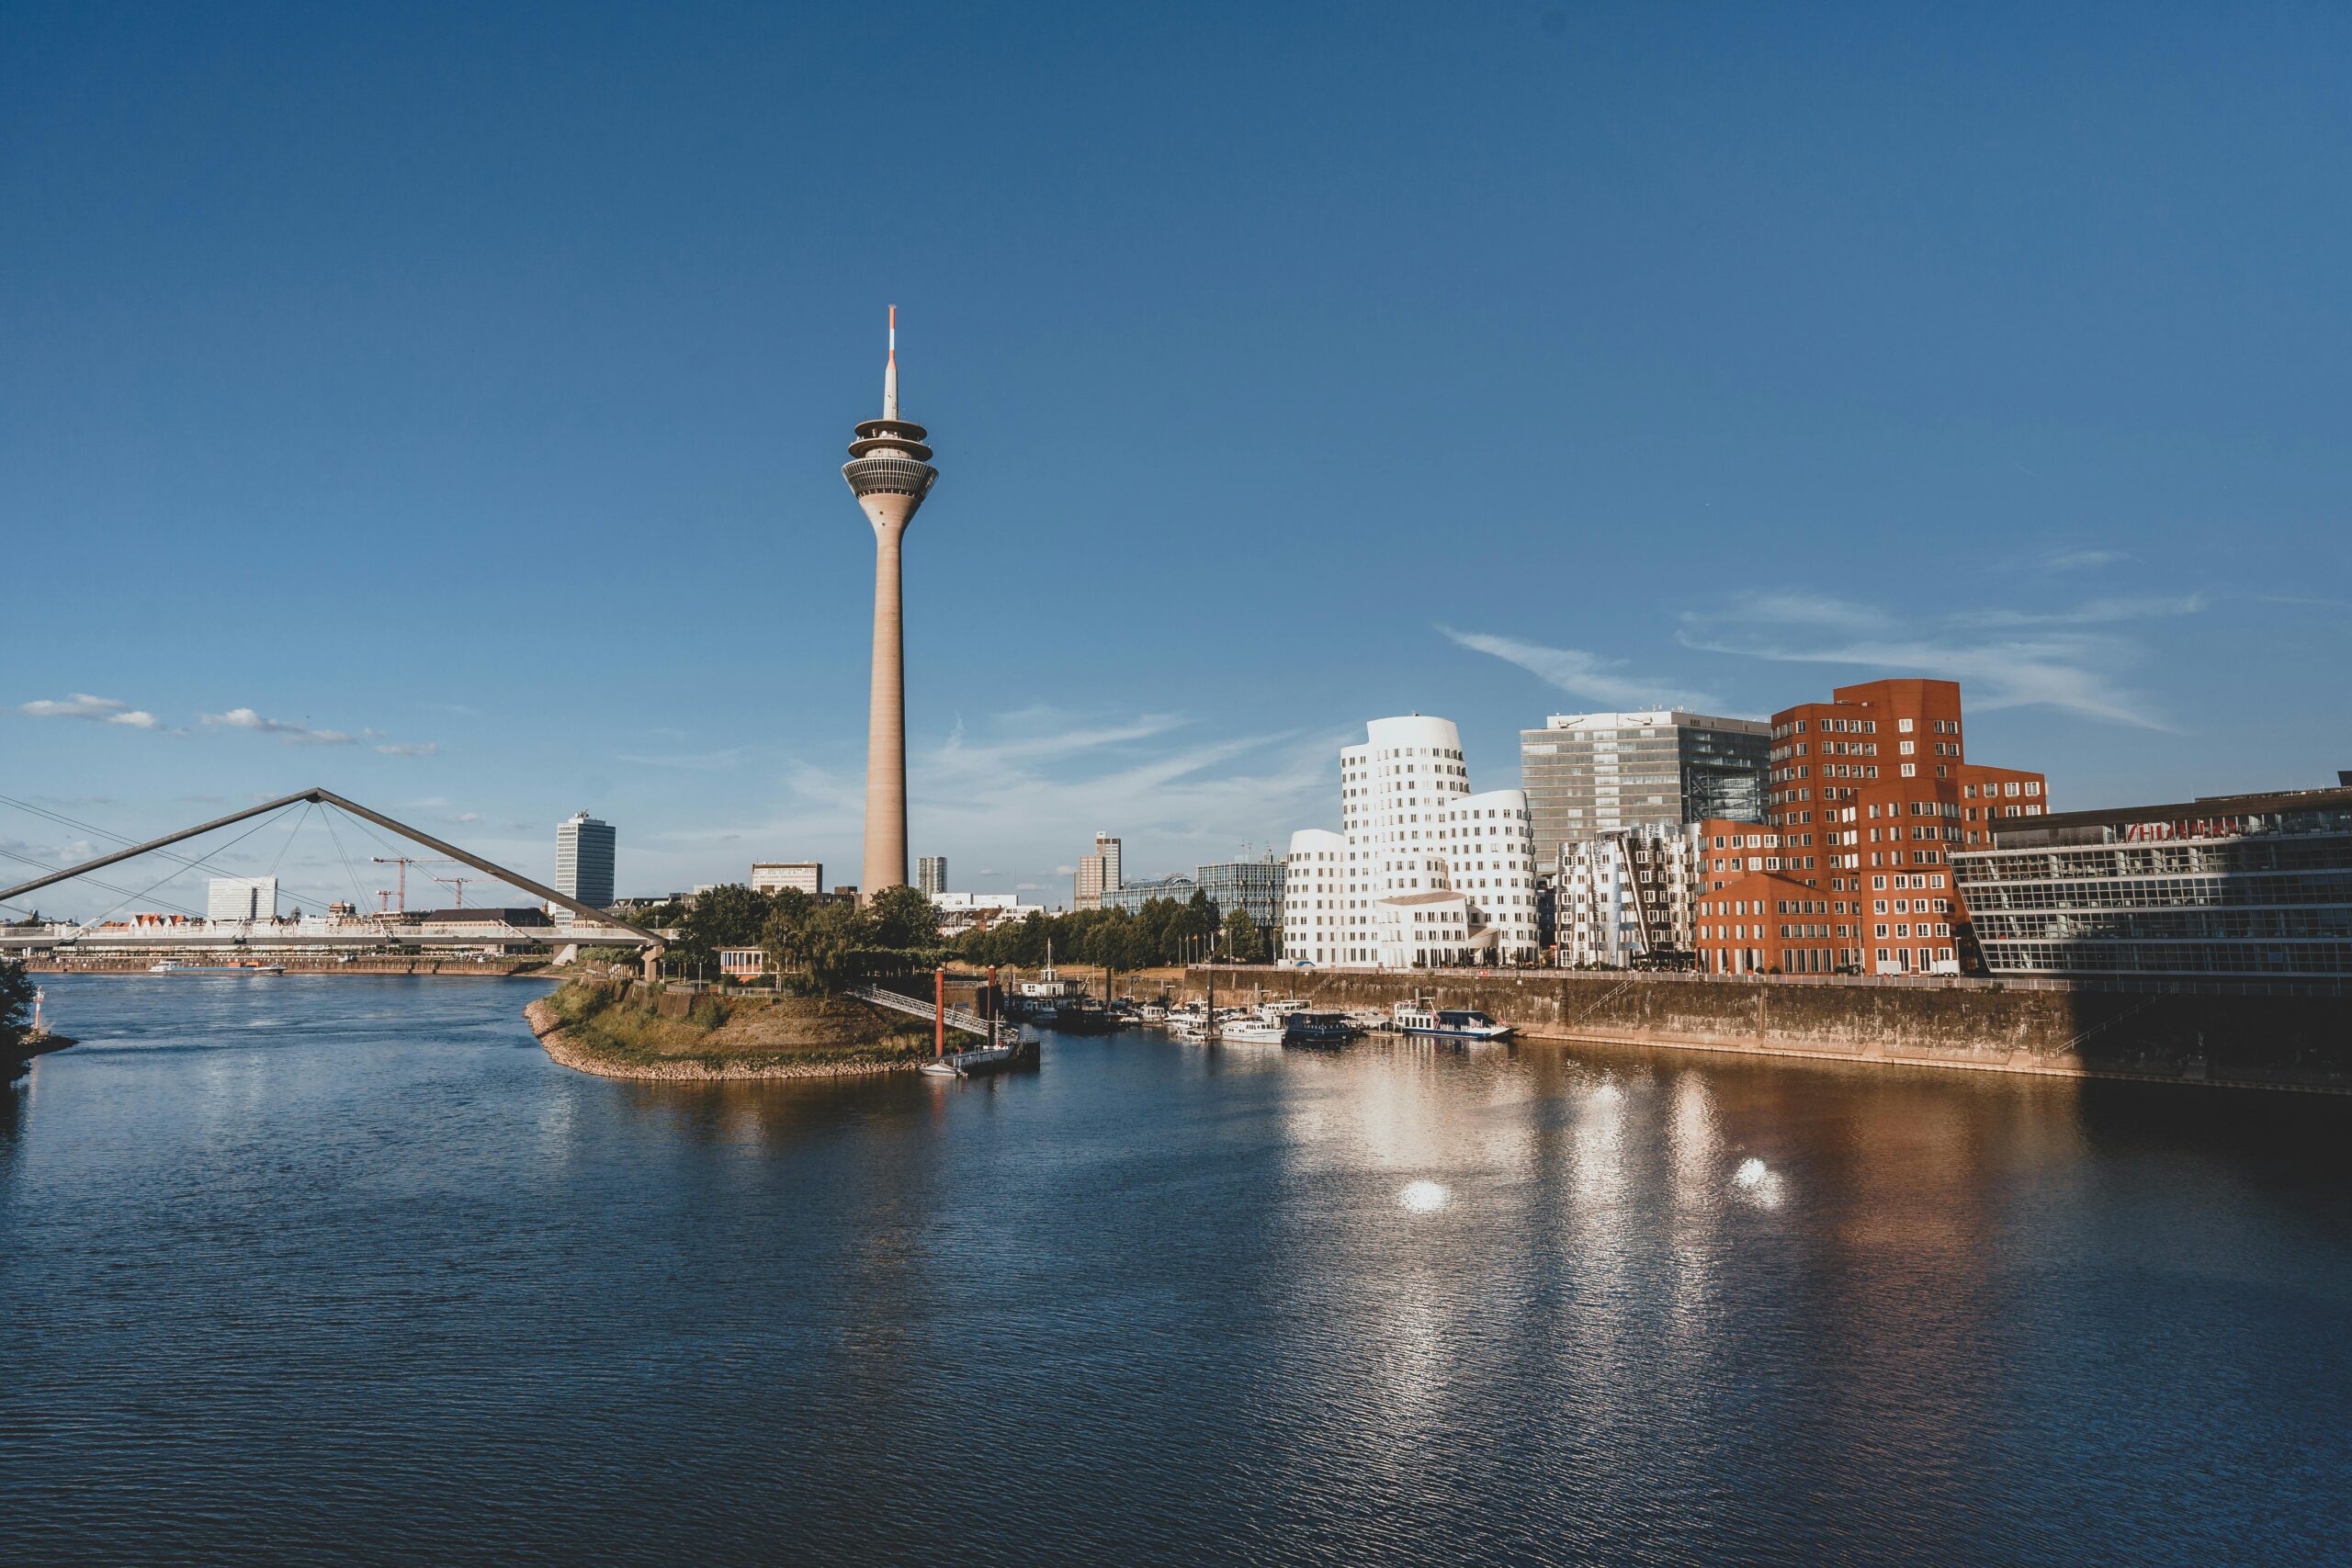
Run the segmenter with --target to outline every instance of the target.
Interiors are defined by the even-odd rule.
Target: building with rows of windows
[[[1662,709],[1646,711],[1551,715],[1544,728],[1521,731],[1521,784],[1528,796],[1538,864],[1554,865],[1562,846],[1631,829],[1679,826],[1713,817],[1762,821],[1770,739],[1769,727],[1755,721]]]
[[[1620,967],[1691,952],[1704,823],[1648,824],[1561,844],[1552,885],[1551,920],[1554,963],[1567,968]]]
[[[2352,977],[2352,786],[1999,820],[1988,847],[1962,850],[1953,863],[1990,974],[2023,976],[2344,980]]]
[[[1305,829],[1292,838],[1283,886],[1283,953],[1290,960],[1339,967],[1401,968],[1532,961],[1538,956],[1537,893],[1529,810],[1521,790],[1472,793],[1457,728],[1450,720],[1414,715],[1371,721],[1366,743],[1341,750],[1341,830]]]
[[[1966,759],[1960,686],[1949,681],[1902,679],[1837,688],[1830,702],[1801,705],[1774,715],[1765,825],[1709,824],[1709,840],[1728,840],[1745,864],[1740,879],[1706,888],[1698,911],[1696,945],[1702,966],[1714,973],[1982,973],[1984,966],[1970,930],[1964,897],[1953,884],[1951,856],[1964,847],[1990,842],[1995,824],[2042,817],[2048,808],[2043,774],[1977,764]]]

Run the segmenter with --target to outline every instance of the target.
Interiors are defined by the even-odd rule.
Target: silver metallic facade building
[[[945,856],[923,856],[918,860],[918,889],[926,895],[937,895],[946,891],[947,874],[947,862]]]
[[[614,904],[616,837],[615,828],[582,811],[559,826],[555,888],[566,897],[601,910]]]
[[[1130,915],[1139,913],[1145,904],[1156,899],[1171,901],[1180,904],[1188,903],[1199,886],[1193,878],[1180,874],[1162,878],[1124,883],[1118,887],[1105,890],[1101,894],[1099,907],[1104,909],[1116,909]]]
[[[1245,911],[1253,922],[1271,934],[1282,927],[1287,865],[1286,859],[1271,853],[1258,859],[1200,864],[1196,869],[1196,886],[1214,904],[1220,921],[1237,908]]]
[[[1958,852],[1951,858],[1987,969],[1993,976],[2126,976],[2229,979],[2352,979],[2352,787],[2268,795],[2210,797],[2188,803],[2061,814],[1995,823],[1993,848]]]
[[[1584,841],[1606,832],[1651,824],[1672,825],[1711,818],[1762,822],[1771,741],[1769,723],[1668,710],[1550,716],[1544,728],[1521,730],[1521,786],[1528,798],[1537,865],[1554,864],[1562,843]]]
[[[1693,951],[1694,910],[1704,863],[1700,824],[1647,824],[1563,844],[1551,883],[1554,962],[1564,968],[1617,967]]]

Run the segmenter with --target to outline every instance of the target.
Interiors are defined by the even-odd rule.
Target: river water
[[[518,1020],[535,985],[441,978],[52,979],[51,1013],[84,1042],[0,1097],[0,1562],[2278,1562],[2352,1559],[2352,1225],[2345,1198],[2352,1100],[1797,1064],[1627,1049],[1364,1046],[1340,1055],[1185,1046],[1150,1035],[1048,1039],[1038,1071],[962,1085],[910,1077],[817,1085],[634,1085],[579,1076],[548,1063]]]

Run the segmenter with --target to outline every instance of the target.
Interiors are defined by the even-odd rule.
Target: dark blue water
[[[1146,1036],[1050,1041],[1039,1072],[995,1081],[644,1087],[571,1075],[543,1057],[516,1016],[533,987],[482,980],[172,978],[51,980],[52,1012],[85,1042],[0,1098],[0,1562],[2308,1562],[2352,1558],[2352,1242],[2345,1157],[2352,1101],[1545,1047],[1454,1055],[1383,1044],[1336,1056],[1189,1047]]]

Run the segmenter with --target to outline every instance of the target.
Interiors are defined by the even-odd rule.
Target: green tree
[[[865,979],[863,956],[867,951],[868,925],[858,907],[843,900],[820,905],[801,926],[800,967],[814,986],[824,994],[832,994]]]
[[[743,885],[723,885],[700,893],[678,921],[679,939],[669,947],[672,958],[688,965],[701,965],[715,971],[718,949],[724,947],[749,947],[761,945],[769,906],[768,897]]]
[[[885,888],[874,897],[866,908],[870,941],[873,946],[901,952],[924,951],[936,948],[940,941],[938,910],[927,895],[913,887],[901,885]]]
[[[0,960],[0,1051],[12,1050],[21,1044],[29,1034],[35,985],[21,961]]]
[[[1263,933],[1244,909],[1237,908],[1226,917],[1224,923],[1224,948],[1227,956],[1236,962],[1254,964],[1266,962],[1267,953]]]

